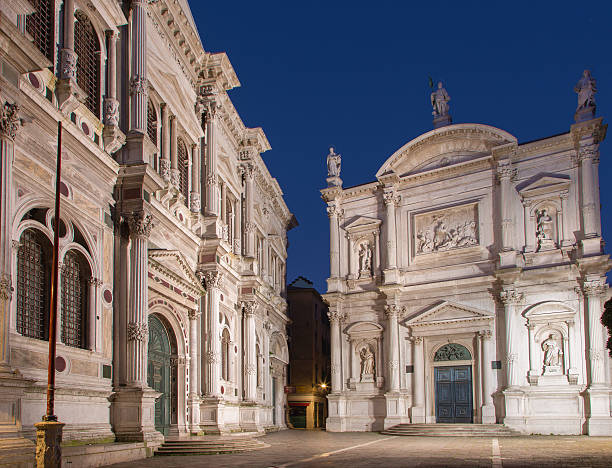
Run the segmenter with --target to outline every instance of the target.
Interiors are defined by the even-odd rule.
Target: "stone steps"
[[[455,437],[504,437],[520,435],[520,433],[505,426],[500,424],[400,424],[392,427],[380,432],[387,435],[404,436]]]
[[[255,439],[247,438],[234,438],[230,439],[224,438],[217,438],[213,439],[189,439],[167,440],[155,451],[155,456],[178,455],[208,455],[233,453],[250,451],[268,447],[268,445]]]

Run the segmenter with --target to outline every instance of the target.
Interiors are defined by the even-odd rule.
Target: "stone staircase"
[[[455,436],[464,437],[503,437],[520,435],[519,432],[500,424],[448,424],[438,423],[436,424],[400,424],[389,428],[381,432],[381,434],[399,436],[418,436],[441,437]]]
[[[201,437],[195,437],[172,439],[167,439],[162,445],[158,447],[154,454],[156,456],[181,455],[187,456],[198,455],[208,455],[234,453],[250,451],[268,447],[269,445],[250,437],[232,437],[205,436]]]

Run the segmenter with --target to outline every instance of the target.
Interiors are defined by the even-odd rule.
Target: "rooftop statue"
[[[444,87],[442,82],[438,82],[438,89],[431,93],[431,102],[433,109],[432,113],[435,117],[439,117],[448,115],[449,111],[449,107],[448,102],[450,101],[450,97]]]
[[[329,147],[330,152],[327,157],[327,166],[328,176],[327,178],[328,186],[341,186],[342,182],[340,178],[341,164],[341,155],[336,153],[334,147]]]
[[[578,100],[575,118],[576,122],[592,119],[595,115],[596,105],[594,95],[597,91],[596,86],[596,80],[591,75],[589,70],[584,70],[582,77],[580,79],[574,88],[574,90],[578,95]]]

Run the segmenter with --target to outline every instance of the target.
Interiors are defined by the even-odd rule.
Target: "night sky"
[[[288,283],[301,274],[314,282],[319,292],[326,292],[325,280],[329,274],[329,222],[319,190],[326,186],[326,158],[330,144],[342,155],[342,176],[344,188],[372,181],[378,169],[391,154],[413,138],[433,129],[427,77],[442,81],[451,97],[450,110],[454,123],[484,123],[514,134],[520,143],[569,131],[577,101],[573,88],[586,67],[597,81],[597,116],[612,117],[612,3],[605,1],[581,2],[554,1],[474,2],[388,2],[370,2],[240,2],[191,1],[191,7],[206,51],[227,53],[242,85],[229,93],[246,126],[263,128],[273,149],[262,156],[283,190],[286,202],[300,224],[289,233]],[[604,238],[612,238],[612,216],[607,209],[612,205],[612,128],[601,147],[600,178]]]

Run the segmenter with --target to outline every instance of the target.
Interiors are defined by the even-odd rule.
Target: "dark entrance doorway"
[[[472,365],[460,366],[434,367],[436,409],[436,422],[441,423],[473,423],[472,374]]]
[[[162,394],[156,401],[155,406],[154,422],[156,429],[167,437],[171,422],[172,402],[173,395],[171,358],[172,354],[171,343],[166,328],[160,319],[154,315],[150,315],[148,322],[149,330],[148,353],[147,385]]]

